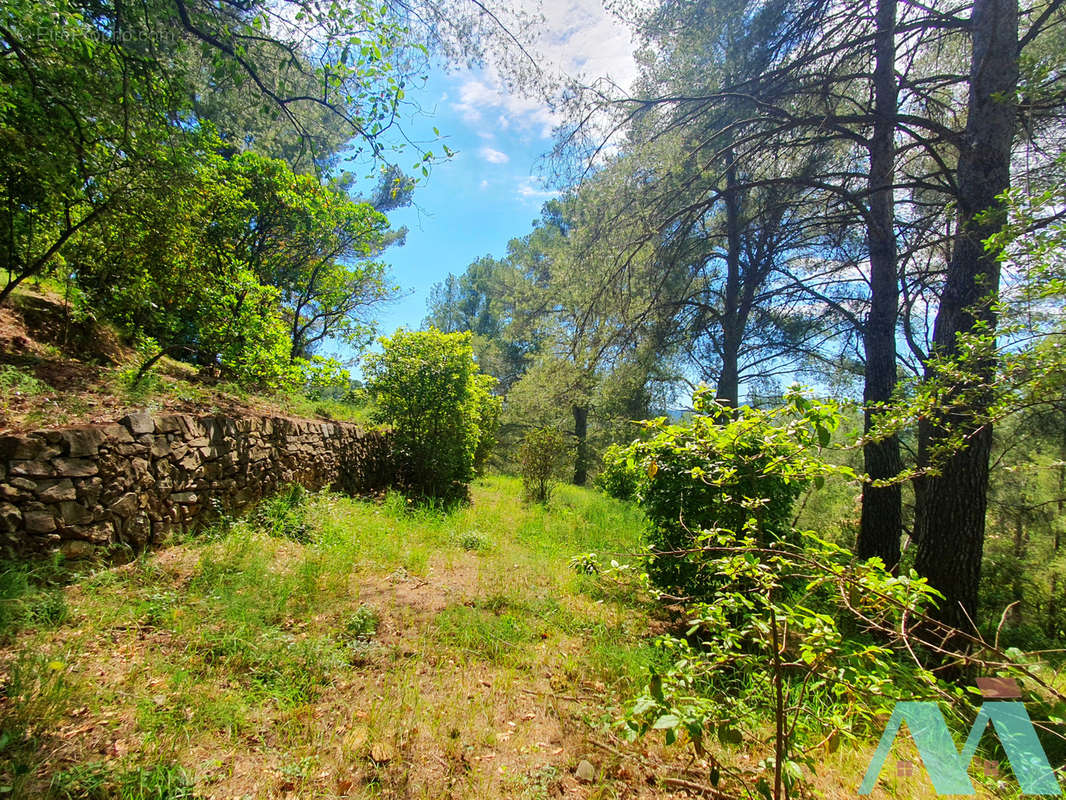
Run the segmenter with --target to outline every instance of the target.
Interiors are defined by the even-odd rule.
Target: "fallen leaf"
[[[390,762],[395,756],[395,752],[391,745],[385,742],[378,742],[373,745],[371,749],[371,759],[376,763],[381,764]]]

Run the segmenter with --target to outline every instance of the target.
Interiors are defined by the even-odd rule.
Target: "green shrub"
[[[479,437],[474,456],[474,469],[477,474],[481,474],[487,459],[497,443],[497,435],[502,407],[502,399],[492,393],[492,389],[496,383],[496,379],[491,376],[483,374],[475,374],[474,394],[478,415]]]
[[[617,444],[611,444],[605,451],[602,460],[602,469],[597,478],[597,484],[601,490],[611,497],[622,500],[630,500],[635,496],[637,481],[637,471],[632,446],[624,447]]]
[[[474,361],[470,333],[443,333],[436,329],[414,332],[400,329],[392,338],[381,338],[383,352],[366,357],[367,387],[377,406],[376,419],[393,427],[394,445],[401,481],[409,493],[417,497],[450,500],[464,497],[477,465],[480,445],[492,437],[499,402],[488,395],[494,379],[480,374]]]
[[[809,793],[803,783],[820,765],[810,754],[821,746],[833,751],[844,741],[862,741],[881,726],[899,699],[956,697],[954,712],[972,718],[963,689],[938,680],[933,673],[914,664],[900,631],[932,606],[937,592],[913,572],[896,577],[885,571],[879,559],[858,563],[851,552],[808,533],[797,534],[796,543],[767,548],[723,534],[714,537],[715,552],[707,558],[719,581],[713,599],[684,605],[689,627],[684,637],[666,634],[654,642],[660,655],[643,692],[628,705],[616,724],[622,737],[629,740],[661,731],[667,744],[687,741],[699,756],[715,738],[722,753],[738,747],[770,747],[763,776],[754,775],[754,797],[801,797]],[[781,764],[780,778],[785,791],[774,791],[774,762]],[[775,717],[784,723],[772,734]],[[717,783],[715,764],[710,783]]]
[[[313,400],[320,400],[326,397],[342,396],[351,390],[351,377],[349,372],[339,360],[315,355],[309,359],[297,358],[296,362],[301,374],[302,391],[307,398]]]
[[[699,599],[709,597],[716,584],[710,557],[699,551],[708,538],[724,531],[737,539],[750,538],[762,546],[789,536],[793,504],[805,485],[814,480],[820,483],[830,468],[808,451],[826,443],[840,419],[835,407],[819,405],[792,391],[784,407],[767,411],[745,407],[734,410],[721,407],[707,394],[698,392],[694,400],[696,413],[686,425],[672,425],[661,419],[643,423],[653,436],[646,441],[636,441],[617,455],[615,461],[623,459],[635,478],[635,497],[650,523],[647,533],[649,578],[663,591]]]
[[[549,501],[556,485],[563,477],[565,468],[569,460],[567,441],[561,433],[554,429],[544,428],[531,431],[523,439],[519,448],[519,461],[525,499],[529,502],[545,503]]]

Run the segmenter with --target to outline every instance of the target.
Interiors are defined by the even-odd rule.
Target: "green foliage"
[[[815,744],[829,742],[834,751],[843,739],[861,740],[869,735],[897,699],[934,696],[939,689],[932,674],[907,664],[895,651],[903,646],[891,634],[904,632],[908,618],[927,610],[936,593],[913,573],[897,577],[886,572],[878,559],[856,564],[850,553],[807,532],[793,545],[760,546],[755,538],[718,534],[709,541],[708,567],[720,580],[706,601],[689,606],[687,638],[666,635],[657,641],[669,668],[653,672],[643,693],[630,704],[616,726],[629,739],[662,730],[668,744],[685,737],[701,755],[713,738],[728,748],[763,740],[767,723],[781,722],[771,755],[751,782],[762,782],[767,797],[776,759],[780,760],[782,781],[789,795],[805,769],[815,772],[820,764],[810,752]]]
[[[354,612],[343,616],[341,638],[345,640],[349,650],[357,656],[363,653],[369,649],[380,624],[380,617],[373,607],[363,602]]]
[[[61,265],[73,240],[102,232],[116,215],[135,215],[172,187],[177,163],[201,160],[190,149],[203,127],[216,123],[222,139],[217,149],[237,161],[248,148],[285,155],[311,173],[327,165],[351,136],[361,137],[352,150],[371,145],[391,122],[404,92],[398,66],[418,50],[383,8],[365,0],[325,6],[303,3],[282,30],[269,25],[270,7],[256,2],[243,6],[239,14],[202,2],[184,2],[180,21],[172,8],[157,4],[134,8],[111,2],[17,2],[5,3],[0,15],[6,50],[21,55],[0,60],[0,169],[7,178],[0,188],[0,219],[8,281],[0,290],[0,301],[22,280]],[[303,49],[299,41],[316,41],[314,55]],[[303,102],[284,102],[285,97],[303,97]]]
[[[549,428],[531,430],[523,439],[519,448],[519,461],[525,501],[535,503],[549,503],[555,487],[562,478],[569,458],[569,447],[566,437],[558,431]]]
[[[739,538],[752,537],[765,546],[790,537],[793,502],[807,483],[823,484],[826,475],[846,469],[828,466],[814,452],[827,444],[841,417],[836,404],[811,401],[794,388],[786,397],[787,406],[767,411],[745,407],[736,410],[717,405],[705,390],[694,397],[695,414],[686,425],[670,425],[663,418],[643,423],[651,436],[646,441],[637,441],[616,454],[636,476],[636,500],[648,519],[648,571],[653,582],[666,592],[703,599],[713,593],[717,582],[712,564],[698,552],[705,538],[723,532]]]
[[[273,496],[262,501],[254,514],[255,523],[272,535],[301,542],[308,541],[309,531],[306,519],[307,515],[309,494],[305,488],[297,483]]]
[[[287,391],[304,387],[315,396],[343,381],[345,371],[337,361],[312,354],[325,341],[339,341],[357,349],[365,345],[373,329],[372,310],[396,291],[388,282],[385,266],[373,258],[384,245],[388,220],[367,203],[353,201],[339,185],[296,174],[285,162],[248,152],[229,158],[219,155],[220,141],[207,130],[190,147],[197,157],[194,163],[175,162],[170,184],[134,209],[116,212],[106,227],[78,239],[70,248],[70,259],[80,265],[76,276],[101,309],[143,340],[157,340],[160,349],[143,354],[148,359],[163,351],[217,370],[221,376],[245,386]]]
[[[634,453],[631,448],[612,443],[605,451],[602,460],[602,469],[597,478],[597,484],[608,496],[623,500],[629,500],[634,498],[637,486],[638,472]]]
[[[293,387],[299,379],[299,369],[289,359],[291,344],[277,304],[278,294],[276,289],[260,284],[250,271],[240,270],[224,284],[218,283],[203,287],[201,312],[196,320],[198,346],[203,354],[214,361],[222,374],[232,379],[242,386],[284,389]]]
[[[7,791],[17,790],[23,782],[30,778],[31,767],[48,729],[66,712],[69,702],[70,688],[66,659],[33,650],[21,649],[6,663],[4,681],[0,688],[4,701],[0,706],[0,785],[9,787]]]
[[[402,479],[409,492],[418,497],[450,500],[465,497],[468,483],[474,478],[479,443],[491,436],[494,403],[487,396],[493,379],[479,375],[473,356],[470,333],[443,333],[435,329],[415,332],[400,329],[393,337],[380,339],[384,352],[366,357],[367,388],[376,404],[376,419],[393,427],[395,448]]]
[[[311,360],[303,359],[298,359],[296,363],[301,373],[302,392],[309,400],[319,400],[328,394],[337,394],[339,389],[344,395],[351,389],[351,374],[337,359],[318,356],[312,356]]]
[[[502,409],[502,398],[494,394],[493,390],[497,383],[496,379],[490,375],[478,373],[474,377],[474,401],[477,409],[479,436],[474,455],[474,469],[477,474],[481,474],[489,456],[497,444],[497,437]]]
[[[14,365],[0,365],[0,413],[6,412],[13,401],[24,398],[38,396],[52,391],[52,387]]]
[[[0,562],[0,644],[24,627],[34,625],[49,627],[61,624],[67,618],[67,607],[63,592],[62,572],[58,562],[43,560]]]
[[[475,551],[479,552],[491,550],[492,545],[491,541],[482,533],[476,530],[468,530],[457,533],[456,541],[460,548],[466,551]]]
[[[451,275],[432,290],[428,320],[446,330],[473,331],[475,351],[482,369],[498,378],[507,401],[501,426],[505,469],[516,468],[521,436],[531,427],[572,430],[577,445],[571,449],[574,477],[582,482],[598,453],[611,442],[631,437],[628,421],[647,417],[667,374],[665,349],[647,315],[644,290],[631,284],[633,296],[620,303],[614,294],[602,291],[604,276],[617,255],[613,241],[592,242],[593,220],[607,217],[596,191],[546,202],[531,234],[510,240],[505,259],[479,258],[459,277]]]
[[[162,764],[116,769],[114,765],[107,762],[91,762],[56,773],[50,787],[57,797],[63,800],[193,800],[197,798],[192,781],[185,771],[176,765]]]

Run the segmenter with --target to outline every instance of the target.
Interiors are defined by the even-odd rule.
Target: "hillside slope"
[[[148,376],[135,385],[132,379],[142,358],[110,325],[78,315],[60,295],[44,289],[19,291],[0,310],[0,434],[44,428],[110,421],[144,408],[194,414],[224,414],[237,417],[246,412],[364,422],[367,414],[357,407],[326,401],[313,402],[301,397],[261,396],[248,393],[233,384],[220,382],[206,370],[168,358],[162,359]]]

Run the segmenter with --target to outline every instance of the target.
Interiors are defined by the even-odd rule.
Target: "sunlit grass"
[[[24,706],[4,706],[5,754],[20,772],[4,776],[16,797],[181,797],[226,791],[218,796],[336,796],[338,784],[354,797],[391,795],[416,784],[430,794],[448,785],[464,785],[463,796],[499,797],[507,780],[535,786],[554,738],[563,742],[588,733],[587,723],[537,709],[553,695],[593,697],[599,686],[613,689],[596,700],[593,717],[602,717],[604,700],[618,701],[637,684],[650,662],[647,609],[635,597],[608,599],[595,583],[567,567],[575,552],[625,553],[637,549],[641,520],[632,508],[587,490],[562,488],[549,508],[522,506],[518,480],[492,476],[473,487],[473,504],[449,510],[420,507],[393,493],[379,503],[295,491],[266,502],[257,513],[122,566],[69,576],[65,592],[52,577],[10,567],[4,578],[5,675],[34,676]],[[51,745],[87,723],[94,733],[77,746],[57,749]],[[435,766],[427,771],[411,766],[428,757]],[[131,795],[138,780],[149,788]]]

